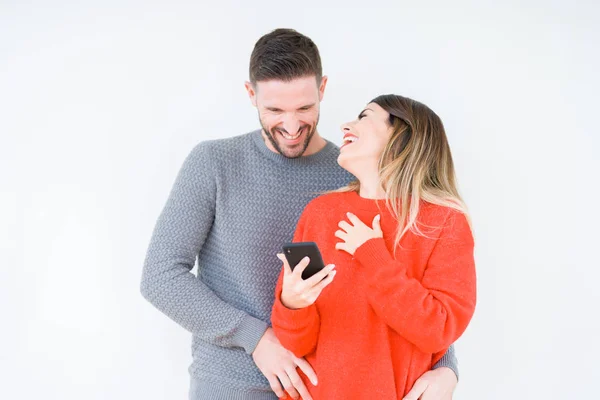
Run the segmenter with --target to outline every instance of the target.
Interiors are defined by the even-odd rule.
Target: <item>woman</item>
[[[344,142],[337,162],[359,179],[347,187],[319,197],[309,203],[300,218],[294,238],[296,242],[315,241],[329,266],[304,282],[300,275],[309,261],[305,259],[292,270],[281,253],[277,256],[285,264],[277,286],[272,316],[273,328],[282,345],[311,363],[318,377],[318,383],[315,387],[305,380],[314,399],[402,399],[421,375],[427,371],[464,332],[474,312],[476,299],[476,280],[473,256],[473,239],[464,204],[456,189],[453,162],[442,122],[436,114],[423,104],[401,96],[383,95],[370,102],[355,121],[343,125]]]

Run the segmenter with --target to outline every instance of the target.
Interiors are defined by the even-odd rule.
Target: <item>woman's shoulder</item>
[[[453,207],[449,206],[423,202],[420,207],[419,218],[419,222],[424,225],[440,231],[467,230],[470,232],[470,220],[467,214],[463,211]]]

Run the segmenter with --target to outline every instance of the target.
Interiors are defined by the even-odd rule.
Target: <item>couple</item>
[[[427,106],[399,96],[380,96],[368,104],[357,120],[343,126],[345,144],[340,150],[317,133],[320,103],[326,87],[317,46],[307,37],[292,30],[278,29],[262,37],[256,44],[250,60],[250,82],[245,83],[252,102],[258,110],[262,129],[237,137],[200,143],[185,160],[154,230],[144,266],[141,289],[145,299],[193,334],[190,399],[270,399],[287,396],[306,399],[450,399],[457,380],[453,343],[466,328],[475,307],[475,285],[472,236],[462,203],[455,189],[453,165],[441,121]],[[329,267],[305,282],[299,277],[307,261],[293,269],[276,261],[274,256],[293,236],[295,241],[316,241]],[[190,273],[197,258],[198,277]]]

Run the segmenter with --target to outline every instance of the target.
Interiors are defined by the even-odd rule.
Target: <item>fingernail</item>
[[[307,256],[303,258],[303,261],[310,261],[310,258]]]

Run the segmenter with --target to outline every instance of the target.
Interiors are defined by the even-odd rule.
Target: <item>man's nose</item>
[[[292,136],[295,136],[300,128],[301,124],[299,120],[297,118],[293,117],[289,117],[285,118],[283,122],[283,127],[288,134]]]

